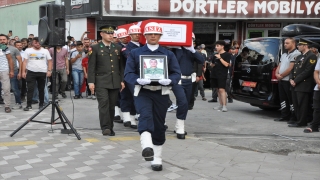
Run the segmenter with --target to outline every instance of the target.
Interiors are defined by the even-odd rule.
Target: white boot
[[[157,171],[161,171],[162,169],[162,145],[159,146],[155,145],[153,146],[154,152],[154,159],[155,160],[151,161],[151,164],[152,170]]]
[[[131,123],[130,124],[131,119],[130,116],[130,112],[123,112],[122,115],[123,115],[123,119],[124,123],[123,121],[125,127],[130,127]]]
[[[137,124],[136,123],[135,116],[134,115],[130,115],[130,119],[131,123],[130,127],[134,129],[137,129]]]
[[[115,106],[115,115],[113,116],[120,116],[120,112],[118,111],[120,111],[118,106]]]
[[[146,131],[144,132],[140,135],[140,139],[141,145],[143,152],[142,150],[142,155],[145,159],[147,161],[152,161],[153,159],[154,154],[153,149],[153,144],[151,134],[151,133]]]
[[[186,131],[185,133],[184,124],[185,120],[183,120],[177,119],[175,127],[176,129],[177,138],[180,139],[185,139]]]
[[[184,129],[184,124],[185,120],[183,120],[177,119],[175,127],[176,129],[176,133],[179,134],[184,134],[185,130]]]

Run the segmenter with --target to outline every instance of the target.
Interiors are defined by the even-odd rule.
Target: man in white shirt
[[[46,77],[50,77],[52,72],[52,59],[48,50],[41,47],[41,46],[37,37],[35,37],[32,41],[33,47],[25,50],[24,57],[22,73],[22,77],[26,79],[28,91],[27,94],[27,106],[23,109],[26,111],[32,110],[32,98],[33,96],[35,83],[37,82],[39,94],[39,108],[40,110],[43,106],[44,102],[44,92],[46,80]]]
[[[8,41],[8,36],[4,34],[0,34],[0,81],[2,85],[2,90],[4,91],[3,100],[4,98],[5,107],[5,111],[6,113],[10,113],[11,111],[10,104],[11,100],[10,89],[10,77],[11,79],[14,75],[14,67],[12,57],[11,57],[9,48],[7,47]]]
[[[289,75],[294,66],[295,60],[296,57],[301,54],[296,48],[296,43],[294,38],[287,38],[285,41],[284,46],[287,51],[287,52],[282,54],[280,61],[281,61],[276,71],[276,76],[279,82],[278,86],[279,88],[279,93],[281,105],[281,117],[274,120],[275,121],[296,121],[295,116],[293,111],[292,96],[290,89]]]

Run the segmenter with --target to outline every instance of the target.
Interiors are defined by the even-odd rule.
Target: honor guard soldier
[[[309,116],[312,115],[312,95],[315,84],[313,76],[314,71],[317,61],[316,55],[312,53],[309,49],[308,45],[314,44],[313,42],[306,39],[300,38],[298,45],[298,49],[301,53],[301,55],[297,56],[295,63],[290,75],[290,83],[292,87],[292,97],[294,109],[297,120],[296,122],[289,122],[289,127],[298,127],[307,126],[308,120],[312,120],[312,117]]]
[[[100,34],[102,38],[101,42],[92,46],[88,53],[89,57],[88,74],[88,81],[89,87],[92,93],[96,92],[98,103],[100,125],[102,130],[102,135],[107,135],[114,136],[115,134],[113,130],[113,122],[115,105],[118,98],[119,90],[121,91],[124,87],[123,78],[124,66],[123,61],[121,55],[121,47],[116,44],[112,43],[113,35],[115,27],[111,26],[104,26],[99,29],[101,30]]]
[[[130,127],[134,129],[137,129],[137,125],[135,119],[136,112],[134,104],[133,93],[133,86],[125,82],[125,88],[121,93],[121,99],[120,104],[123,117],[124,125],[126,127]],[[129,28],[128,33],[131,38],[131,40],[126,46],[122,48],[122,52],[121,52],[124,57],[125,61],[127,61],[126,60],[130,54],[131,50],[141,47],[141,45],[139,42],[141,33],[141,29],[138,25],[133,25]]]
[[[119,92],[118,98],[115,109],[115,114],[114,121],[118,123],[124,123],[125,126],[128,127],[130,126],[128,118],[124,118],[121,109],[121,105],[120,103],[121,99],[121,95]],[[116,31],[116,36],[118,41],[118,45],[121,46],[121,51],[124,50],[128,42],[128,38],[129,36],[126,29],[122,28],[121,28]],[[125,63],[124,57],[122,57],[124,61],[124,65]],[[125,119],[124,121],[121,119]],[[113,37],[115,35],[114,33]]]
[[[194,62],[201,65],[201,68],[204,62],[204,58],[200,53],[195,51],[193,44],[189,47],[181,47],[172,49],[177,59],[181,69],[181,79],[179,83],[175,85],[173,85],[172,90],[176,98],[176,102],[178,107],[176,115],[177,119],[175,127],[176,128],[175,133],[177,133],[177,139],[185,139],[185,130],[184,125],[186,117],[188,112],[188,108],[191,97],[194,96],[194,92],[192,95],[192,86],[196,79],[196,75],[194,75]]]
[[[165,121],[169,97],[169,87],[177,84],[181,77],[181,73],[179,65],[175,56],[172,52],[159,45],[159,41],[162,34],[162,28],[158,23],[150,22],[145,27],[144,32],[147,42],[147,44],[140,48],[132,50],[127,60],[125,71],[125,81],[135,86],[134,93],[134,100],[136,109],[140,114],[139,118],[138,131],[140,134],[140,140],[142,148],[142,155],[146,161],[152,161],[151,166],[154,171],[162,171],[162,158],[161,160],[162,146],[165,141]],[[151,85],[151,80],[140,77],[140,56],[143,55],[167,56],[168,79],[160,79],[156,83],[160,85]]]

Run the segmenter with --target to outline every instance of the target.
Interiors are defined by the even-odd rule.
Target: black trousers
[[[189,108],[193,108],[194,107],[195,97],[194,95],[198,85],[196,82],[193,82],[192,85],[192,91],[190,100],[189,104]]]
[[[118,99],[118,97],[119,89],[114,89],[100,88],[96,88],[95,92],[96,92],[98,103],[99,117],[101,130],[109,129],[113,129],[113,123],[115,106]]]
[[[37,82],[39,94],[39,105],[43,105],[44,101],[44,91],[46,79],[46,73],[42,72],[37,72],[29,71],[28,69],[26,77],[27,87],[27,106],[31,106],[32,105],[32,101],[34,90],[34,89],[36,82]]]
[[[313,118],[311,117],[312,113],[312,103],[311,99],[312,95],[310,92],[300,92],[292,90],[292,99],[295,113],[297,120],[297,124],[302,126],[306,126],[308,122],[309,121]]]
[[[313,100],[313,120],[310,125],[312,125],[309,127],[313,130],[318,130],[318,129],[320,125],[320,91],[314,91]]]
[[[279,91],[280,100],[281,108],[281,118],[287,119],[292,121],[296,121],[295,115],[293,109],[294,111],[292,100],[292,94],[290,90],[290,88],[291,86],[289,81],[285,81],[281,80],[278,85]]]

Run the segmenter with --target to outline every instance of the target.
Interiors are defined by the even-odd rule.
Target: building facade
[[[196,0],[56,0],[55,2],[66,6],[66,34],[74,37],[79,40],[83,32],[90,31],[88,37],[92,39],[99,39],[99,27],[108,24],[120,25],[139,21],[147,19],[169,19],[194,21],[193,30],[197,38],[197,43],[205,44],[208,46],[212,45],[216,40],[237,41],[242,42],[244,39],[258,37],[277,37],[281,36],[281,29],[288,24],[297,23],[309,24],[320,27],[319,17],[320,9],[320,0],[315,1],[283,0]],[[38,6],[47,2],[42,0],[36,1],[29,1],[25,3],[0,7],[0,15],[5,13],[10,15],[11,20],[6,20],[7,24],[11,24],[10,28],[6,25],[1,30],[14,30],[16,27],[18,33],[25,34],[31,33],[31,30],[35,31],[39,17],[38,12]],[[20,18],[18,22],[14,20]]]

